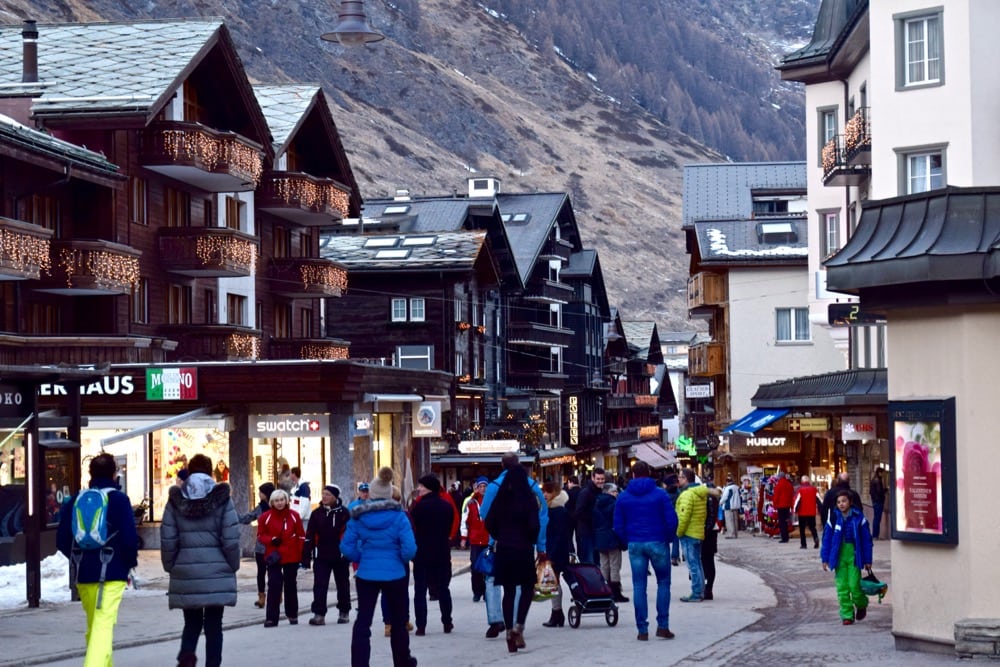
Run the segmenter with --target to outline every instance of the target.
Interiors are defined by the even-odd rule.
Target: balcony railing
[[[52,231],[40,226],[0,216],[0,280],[38,280],[43,271],[47,273],[51,267],[51,245]]]
[[[115,295],[130,294],[139,277],[139,258],[142,252],[131,247],[102,240],[82,240],[52,241],[52,268],[48,277],[43,276],[38,290],[50,293],[81,296],[94,295]]]
[[[540,254],[540,259],[545,260],[556,259],[560,259],[565,262],[568,261],[572,252],[572,244],[568,241],[561,239],[548,239],[544,245]]]
[[[573,287],[563,283],[547,279],[532,283],[525,287],[523,299],[530,301],[550,303],[568,304],[574,293]]]
[[[726,289],[725,280],[722,275],[710,272],[699,272],[689,278],[687,285],[687,306],[689,311],[708,310],[726,303]]]
[[[607,429],[608,443],[610,447],[618,447],[636,442],[639,438],[639,427],[624,427],[626,428]]]
[[[258,254],[258,240],[255,236],[233,229],[222,227],[169,227],[159,229],[160,259],[165,269],[170,272],[196,278],[201,277],[240,277],[252,275]]]
[[[174,340],[134,336],[95,336],[53,335],[25,336],[0,334],[0,365],[50,365],[59,364],[82,365],[109,362],[113,364],[138,363],[165,363],[178,344]]]
[[[688,350],[689,375],[699,377],[708,377],[726,374],[727,369],[724,344],[717,342],[693,345]]]
[[[857,186],[867,181],[871,173],[870,165],[852,165],[848,159],[845,144],[844,135],[837,135],[823,147],[822,154],[823,184],[827,186]]]
[[[295,359],[310,360],[336,360],[349,358],[349,343],[343,340],[331,339],[289,339],[275,338],[270,341],[268,359],[291,360]]]
[[[179,342],[176,354],[179,359],[205,361],[236,361],[261,359],[261,331],[237,325],[212,325],[172,324],[162,326],[163,331]]]
[[[869,107],[864,107],[857,110],[847,123],[845,129],[845,143],[846,159],[849,165],[853,166],[864,165],[870,165],[871,141],[871,127],[869,117]]]
[[[348,188],[331,179],[314,177],[308,174],[296,172],[266,172],[262,179],[261,186],[256,195],[256,208],[303,226],[324,226],[348,216],[350,192]]]
[[[276,294],[291,298],[313,298],[340,297],[347,286],[347,271],[332,261],[319,258],[271,258],[269,272],[272,289]]]
[[[550,347],[554,346],[567,347],[573,343],[573,330],[531,322],[510,323],[507,330],[508,344],[524,346]]]
[[[507,376],[507,386],[525,389],[554,390],[563,389],[568,379],[568,375],[549,371],[508,371]]]
[[[626,409],[639,407],[644,408],[655,408],[658,403],[657,397],[653,395],[643,394],[633,394],[629,394],[608,396],[606,405],[608,409]]]
[[[215,130],[195,122],[165,121],[152,124],[144,133],[141,160],[144,167],[207,192],[234,192],[255,190],[260,181],[263,170],[263,148],[254,141],[233,132]]]

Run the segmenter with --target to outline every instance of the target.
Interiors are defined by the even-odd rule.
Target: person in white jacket
[[[726,484],[723,490],[720,504],[724,512],[724,516],[726,532],[725,539],[734,539],[738,537],[739,517],[742,510],[742,506],[739,487],[735,483],[733,476],[729,474],[726,479]]]

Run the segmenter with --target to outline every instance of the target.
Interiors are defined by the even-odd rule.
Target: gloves
[[[281,542],[281,538],[279,537],[272,537],[270,542],[272,546],[276,546],[274,547],[280,546]]]

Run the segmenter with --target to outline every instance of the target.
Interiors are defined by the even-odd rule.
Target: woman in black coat
[[[494,581],[503,588],[502,605],[508,651],[513,653],[524,647],[523,636],[524,623],[533,597],[536,578],[534,556],[540,528],[539,509],[539,500],[529,483],[526,471],[519,464],[508,468],[485,519],[487,530],[495,541]],[[515,616],[515,599],[520,588],[520,595]]]
[[[546,543],[547,555],[555,571],[557,582],[568,564],[570,549],[570,516],[567,506],[569,499],[569,494],[553,481],[547,481],[543,484],[542,489],[548,505],[548,521],[546,535]],[[562,607],[562,591],[560,586],[552,598],[552,611],[549,620],[542,624],[546,627],[562,627],[565,622],[565,617]]]

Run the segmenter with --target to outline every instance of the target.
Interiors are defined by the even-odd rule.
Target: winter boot
[[[507,630],[505,638],[508,650],[511,653],[517,653],[517,642],[515,632],[514,630]]]
[[[621,591],[621,582],[611,582],[610,585],[613,595],[612,597],[615,602],[628,602],[631,600],[624,596]]]
[[[178,667],[194,667],[197,663],[197,658],[196,654],[192,653],[186,653],[178,656]]]
[[[563,627],[565,622],[565,618],[563,610],[559,609],[553,609],[549,620],[543,623],[543,627]]]
[[[266,601],[266,597],[265,593],[258,593],[257,599],[254,603],[255,608],[264,608]]]
[[[349,612],[345,611],[341,611],[339,614],[337,624],[345,624],[349,623]]]
[[[316,626],[320,626],[325,625],[325,617],[318,614],[314,614],[312,618],[308,621],[309,625]]]
[[[515,635],[517,648],[520,649],[524,649],[526,646],[523,635],[524,630],[524,626],[520,624],[515,624],[513,631]]]
[[[714,600],[713,594],[712,585],[706,585],[703,594],[703,600]]]

